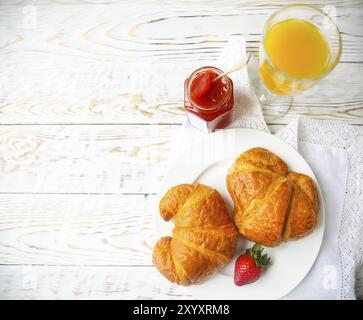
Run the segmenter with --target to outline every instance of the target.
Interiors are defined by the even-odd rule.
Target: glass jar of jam
[[[190,124],[203,132],[208,133],[218,129],[226,128],[234,119],[234,114],[233,105],[234,101],[233,94],[233,82],[227,75],[223,76],[219,79],[215,79],[224,72],[216,67],[207,66],[198,69],[191,74],[190,77],[185,80],[184,87],[184,104]]]

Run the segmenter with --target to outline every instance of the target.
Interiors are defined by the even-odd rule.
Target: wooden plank
[[[0,264],[68,265],[150,266],[152,249],[155,241],[154,211],[157,207],[156,196],[132,195],[83,195],[25,194],[8,195],[0,194]]]
[[[60,55],[67,54],[75,58],[81,57],[103,61],[113,61],[122,58],[128,59],[143,58],[156,55],[161,58],[168,56],[189,60],[204,50],[206,55],[214,56],[218,53],[227,37],[233,34],[244,34],[251,35],[249,47],[255,52],[258,47],[258,41],[266,18],[279,8],[288,3],[287,1],[270,3],[266,1],[244,3],[240,1],[231,1],[227,4],[207,1],[186,4],[181,1],[173,1],[166,6],[154,1],[147,2],[116,3],[105,6],[86,4],[72,6],[59,4],[45,5],[38,4],[33,6],[37,14],[33,24],[24,24],[24,28],[19,28],[19,22],[23,22],[24,14],[19,6],[3,6],[3,14],[2,25],[7,28],[7,38],[13,40],[18,37],[15,48],[10,40],[4,48],[6,53],[17,53],[14,49],[20,48],[27,50],[36,49],[40,53],[57,51]],[[324,9],[336,10],[336,18],[346,44],[342,61],[362,61],[359,49],[355,44],[362,43],[362,31],[361,10],[363,6],[361,1],[328,2],[329,8],[326,2],[316,1],[308,1]],[[34,47],[26,46],[34,40],[34,34],[30,32],[31,28],[38,29],[37,43],[33,43]],[[182,50],[195,47],[187,54]],[[80,11],[83,15],[84,19],[78,19]],[[40,30],[43,25],[48,27]]]
[[[171,284],[161,276],[154,267],[93,267],[75,266],[71,267],[59,266],[0,266],[0,299],[191,299],[192,297],[185,288]]]
[[[173,144],[177,137],[180,126],[170,125],[102,125],[98,126],[82,125],[62,125],[58,126],[46,125],[39,126],[35,125],[21,126],[0,126],[0,193],[109,193],[113,194],[156,193],[164,175]],[[271,124],[270,128],[274,133],[283,126]]]
[[[158,274],[157,270],[152,267],[139,267],[135,268],[121,267],[87,267],[39,266],[0,266],[0,299],[194,299],[188,292],[188,289],[171,284]],[[361,291],[357,298],[363,299],[363,292],[362,288],[363,280],[363,276],[358,284],[356,289]],[[217,292],[215,298],[224,299]]]
[[[301,3],[300,0],[277,0],[271,3],[265,0],[257,0],[253,1],[249,0],[229,0],[227,5],[234,6],[238,6],[236,5],[251,7],[271,8],[275,8],[286,5],[297,3]],[[345,0],[344,2],[337,0],[328,0],[330,1],[322,0],[307,0],[303,3],[319,6],[324,6],[327,2],[331,5],[339,7],[344,7],[348,6],[355,7],[361,5],[361,0]],[[108,0],[93,0],[86,3],[89,5],[119,5],[118,1],[111,2]],[[84,0],[58,0],[57,3],[59,5],[85,5]],[[25,0],[2,0],[2,5],[27,5],[29,1]],[[227,4],[222,4],[217,1],[205,0],[198,0],[197,5],[209,5],[213,7],[217,6],[220,7]],[[165,1],[168,5],[169,3],[186,6],[189,5],[193,5],[193,3],[189,3],[181,0],[174,1]],[[36,4],[43,5],[54,5],[54,0],[37,0]],[[146,1],[143,1],[149,4],[160,4],[160,2],[156,0],[150,0]]]
[[[0,123],[5,124],[60,124],[145,124],[149,123],[158,124],[181,124],[185,118],[185,114],[183,106],[183,90],[180,80],[185,78],[186,73],[193,69],[186,66],[173,72],[173,77],[168,76],[163,88],[155,88],[151,83],[155,73],[151,70],[137,89],[128,87],[125,92],[121,93],[117,80],[102,79],[107,76],[102,65],[93,68],[93,73],[103,74],[96,85],[92,77],[76,77],[77,80],[70,82],[66,79],[72,78],[79,69],[83,69],[80,73],[89,69],[88,65],[79,66],[75,69],[71,66],[63,68],[60,66],[56,73],[60,76],[52,79],[41,76],[48,72],[46,68],[40,74],[36,67],[25,67],[17,63],[11,78],[4,87],[0,101]],[[340,64],[335,71],[315,87],[301,95],[293,98],[293,103],[287,116],[275,118],[270,111],[275,105],[262,106],[268,124],[288,124],[295,116],[304,115],[322,119],[335,119],[354,124],[362,123],[363,115],[363,96],[362,85],[363,63],[361,64]],[[130,64],[124,70],[125,74],[139,73],[134,65]],[[112,82],[109,88],[97,92],[96,87],[101,83],[107,83]],[[28,96],[26,92],[33,85],[37,86],[37,91]],[[24,87],[17,89],[19,76],[23,78]],[[34,68],[21,76],[23,68]],[[281,103],[287,105],[291,102],[287,100]],[[0,72],[0,78],[8,74]],[[35,78],[31,75],[35,73],[39,75]],[[61,85],[57,84],[60,77]],[[88,90],[82,90],[85,85]]]
[[[23,16],[19,6],[3,6],[0,27],[5,31],[0,34],[0,49],[3,59],[0,69],[0,123],[139,123],[169,123],[180,124],[185,117],[183,106],[183,79],[198,66],[209,63],[218,57],[229,35],[244,33],[247,37],[249,51],[256,52],[263,24],[268,15],[285,1],[272,5],[262,1],[257,5],[235,1],[227,5],[212,3],[193,3],[187,6],[176,1],[166,7],[161,7],[152,2],[145,4],[136,3],[132,5],[123,3],[104,6],[82,5],[75,6],[63,5],[36,5],[37,17],[35,29],[21,27]],[[269,114],[270,106],[264,109],[268,123],[286,123],[297,115],[307,115],[327,119],[339,119],[351,123],[361,123],[363,102],[361,86],[363,37],[362,32],[362,1],[333,2],[337,8],[338,22],[341,27],[344,44],[343,61],[334,72],[317,87],[296,98],[288,115],[277,119]],[[84,19],[78,19],[80,11]]]
[[[63,193],[156,193],[164,172],[172,144],[179,130],[179,126],[168,125],[160,126],[138,125],[118,126],[63,126],[32,126],[0,126],[0,192]]]

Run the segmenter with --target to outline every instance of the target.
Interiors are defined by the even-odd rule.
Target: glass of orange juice
[[[339,30],[332,18],[321,10],[309,5],[298,4],[287,6],[276,12],[270,16],[265,25],[259,54],[259,63],[258,68],[260,77],[264,85],[264,90],[268,89],[269,93],[265,94],[256,92],[261,101],[270,95],[277,96],[285,96],[289,97],[297,95],[310,88],[334,69],[338,62],[341,54],[342,48],[341,38]]]

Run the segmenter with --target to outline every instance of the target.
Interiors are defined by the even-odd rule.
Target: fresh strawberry
[[[255,281],[260,277],[262,273],[264,268],[269,264],[270,259],[267,254],[262,254],[263,248],[258,244],[254,244],[252,249],[247,249],[245,254],[241,254],[237,259],[235,265],[234,277],[234,281],[237,286],[241,286]]]

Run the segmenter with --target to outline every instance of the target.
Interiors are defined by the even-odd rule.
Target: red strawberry
[[[240,255],[237,259],[235,265],[234,277],[234,281],[237,286],[241,286],[255,281],[260,277],[262,273],[264,268],[269,264],[270,259],[267,254],[262,255],[263,248],[258,244],[254,244],[252,249],[247,249],[245,254]]]

